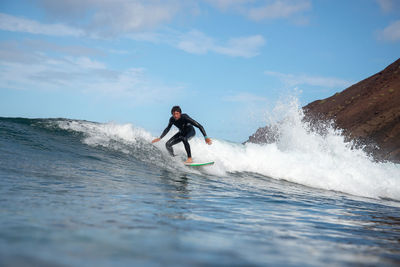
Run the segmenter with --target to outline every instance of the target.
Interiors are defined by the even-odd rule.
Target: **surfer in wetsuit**
[[[162,133],[160,137],[153,140],[152,143],[159,142],[169,131],[173,124],[179,129],[179,132],[169,139],[166,143],[166,147],[171,156],[174,156],[173,150],[172,146],[180,142],[183,142],[188,158],[186,163],[192,163],[191,151],[190,146],[188,141],[195,135],[195,130],[193,126],[197,127],[202,133],[205,139],[205,142],[210,145],[212,144],[212,140],[207,136],[205,131],[202,125],[201,125],[196,121],[191,118],[186,114],[182,114],[181,108],[178,106],[174,106],[171,111],[172,116],[169,121],[168,125]]]

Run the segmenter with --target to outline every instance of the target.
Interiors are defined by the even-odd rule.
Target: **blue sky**
[[[76,0],[64,1],[42,0],[12,1],[2,0],[0,6],[0,116],[37,118],[60,117],[104,122],[131,123],[158,135],[166,127],[171,106],[178,104],[186,112],[205,126],[209,136],[234,141],[243,141],[259,127],[266,124],[266,113],[271,111],[276,102],[296,93],[302,106],[314,100],[327,97],[377,72],[400,57],[400,0],[355,0],[345,1],[323,0],[208,0],[196,1],[174,0],[155,1],[151,0]]]

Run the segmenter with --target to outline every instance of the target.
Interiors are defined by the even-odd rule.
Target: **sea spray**
[[[388,162],[376,162],[364,151],[360,148],[354,148],[354,143],[346,141],[341,131],[334,128],[329,122],[318,127],[324,131],[314,131],[315,127],[304,120],[304,114],[298,103],[297,99],[293,98],[285,104],[280,103],[275,109],[275,118],[273,126],[278,132],[278,137],[276,141],[269,144],[256,144],[248,143],[244,145],[215,139],[212,146],[206,145],[203,138],[196,137],[191,140],[192,153],[195,161],[207,161],[212,160],[217,163],[213,166],[204,168],[203,171],[210,174],[227,176],[231,173],[251,172],[316,188],[343,192],[363,197],[378,198],[386,198],[400,200],[400,165]],[[59,126],[64,129],[84,133],[83,142],[91,146],[101,146],[132,154],[136,158],[151,164],[155,164],[163,168],[184,170],[183,164],[178,164],[185,158],[185,153],[182,143],[174,146],[175,151],[180,156],[171,160],[170,156],[165,151],[164,145],[170,134],[157,144],[151,144],[152,136],[146,131],[128,124],[121,125],[113,123],[102,124],[78,121],[67,122],[59,122]]]
[[[102,147],[127,154],[135,158],[140,161],[155,165],[161,168],[172,169],[182,169],[185,167],[178,164],[178,159],[171,159],[163,147],[162,142],[154,145],[150,143],[153,138],[151,134],[145,130],[139,127],[136,127],[129,123],[123,124],[118,124],[113,122],[107,123],[98,123],[85,121],[69,120],[63,120],[56,122],[59,128],[69,131],[78,132],[83,134],[82,142],[90,146],[98,147]],[[170,132],[176,132],[174,130]]]
[[[359,148],[354,148],[353,142],[347,142],[341,131],[336,129],[329,123],[319,126],[324,128],[324,131],[315,131],[313,126],[304,120],[304,115],[296,99],[292,99],[287,105],[280,104],[275,110],[280,112],[285,111],[284,117],[280,114],[275,115],[281,119],[276,121],[272,127],[277,129],[279,138],[274,142],[269,144],[254,144],[248,143],[243,146],[238,144],[216,141],[211,149],[201,145],[201,141],[194,143],[194,151],[202,150],[201,154],[214,159],[217,163],[215,167],[216,173],[227,172],[254,172],[277,179],[281,179],[317,188],[338,191],[360,196],[376,198],[388,198],[400,200],[400,165],[388,162],[384,163],[375,162],[366,152]]]

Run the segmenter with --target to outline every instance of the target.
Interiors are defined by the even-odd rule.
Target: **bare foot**
[[[157,138],[151,141],[153,142],[151,143],[155,143],[161,140],[160,138]]]
[[[188,158],[186,162],[185,160],[185,163],[193,163],[193,162],[192,158]]]

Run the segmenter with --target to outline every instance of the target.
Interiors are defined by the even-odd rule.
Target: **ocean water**
[[[150,133],[131,124],[99,123],[66,119],[42,119],[0,118],[0,266],[266,266],[400,266],[400,168],[399,164],[376,162],[360,149],[351,149],[352,144],[346,143],[339,132],[328,126],[324,134],[315,133],[304,123],[300,109],[293,109],[287,118],[279,123],[279,141],[269,145],[240,144],[214,139],[213,146],[207,146],[201,138],[191,139],[194,160],[215,160],[214,166],[191,168],[183,165],[184,153],[183,144],[175,146],[179,157],[173,158],[168,156],[164,146],[168,136],[154,146],[150,142],[153,137]]]

